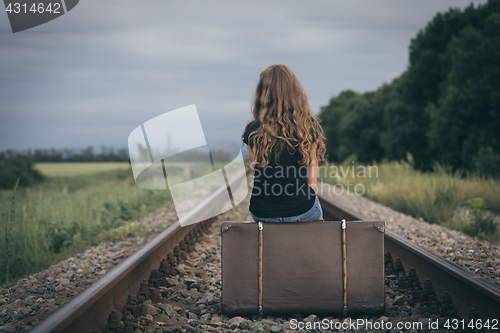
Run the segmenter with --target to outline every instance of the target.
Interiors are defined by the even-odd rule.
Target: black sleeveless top
[[[262,168],[257,165],[255,166],[254,183],[250,204],[250,212],[256,216],[263,218],[290,217],[300,215],[311,209],[314,204],[316,197],[316,192],[307,184],[307,165],[299,165],[300,156],[298,152],[290,152],[287,147],[283,147],[276,157],[275,152],[271,152],[269,163],[266,167]],[[251,133],[260,127],[260,123],[254,120],[248,124],[242,137],[244,144],[249,144],[248,138]]]

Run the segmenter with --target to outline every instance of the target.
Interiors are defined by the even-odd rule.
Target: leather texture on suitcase
[[[268,314],[299,313],[332,314],[343,313],[345,303],[347,314],[370,313],[381,313],[385,311],[384,279],[384,239],[385,223],[381,221],[358,221],[345,223],[345,248],[342,243],[342,221],[318,221],[314,222],[282,223],[261,223],[261,231],[257,222],[223,222],[221,226],[222,238],[222,311],[228,315],[261,313]],[[345,251],[347,265],[343,266],[343,257]],[[348,284],[344,294],[344,282]],[[259,271],[263,274],[259,281]],[[342,278],[345,270],[346,278]]]

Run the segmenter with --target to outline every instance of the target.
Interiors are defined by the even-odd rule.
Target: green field
[[[319,179],[332,184],[337,184],[339,190],[342,188],[347,189],[347,183],[351,184],[350,191],[354,192],[354,185],[359,184],[356,189],[358,193],[389,207],[417,218],[421,217],[427,222],[441,224],[464,232],[470,235],[495,241],[500,241],[496,225],[482,217],[485,209],[500,213],[500,183],[498,179],[479,177],[471,174],[465,175],[458,172],[454,173],[440,167],[436,167],[433,172],[422,172],[412,167],[412,159],[410,155],[409,161],[393,162],[371,165],[371,166],[348,163],[340,165],[326,164],[325,168],[331,172],[326,173],[320,169]],[[460,206],[470,209],[475,217],[475,223],[454,217],[455,209]]]
[[[6,258],[6,239],[11,208],[12,190],[0,190],[0,284],[5,284],[24,276],[41,270],[87,247],[105,240],[129,236],[115,233],[115,229],[132,221],[138,217],[153,211],[171,201],[169,192],[165,190],[148,190],[138,187],[135,183],[128,163],[43,163],[36,166],[49,177],[32,187],[22,187],[17,190],[15,209],[15,216],[12,232],[11,276],[6,277],[4,273]]]
[[[84,162],[80,163],[76,162],[74,163],[36,163],[35,168],[45,175],[49,177],[72,177],[85,175],[89,175],[102,172],[115,170],[122,169],[130,169],[129,163],[125,162]]]

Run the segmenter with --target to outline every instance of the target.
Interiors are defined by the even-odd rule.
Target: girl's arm
[[[253,162],[254,162],[252,154],[252,151],[248,145],[247,146],[247,151],[248,157],[250,168],[252,171],[252,176],[254,172],[254,166]]]
[[[310,187],[316,192],[317,190],[317,181],[318,167],[318,163],[316,157],[316,144],[314,144],[311,150],[311,161],[308,166],[307,181]]]

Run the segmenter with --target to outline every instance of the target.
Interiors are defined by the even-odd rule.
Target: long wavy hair
[[[307,96],[300,82],[296,76],[287,66],[280,64],[267,67],[261,74],[255,91],[252,110],[254,118],[253,123],[257,122],[260,126],[256,130],[249,134],[248,141],[254,159],[259,167],[267,166],[273,153],[275,157],[275,163],[278,164],[278,156],[285,147],[291,155],[299,152],[299,164],[303,165],[308,164],[315,159],[319,164],[324,158],[326,147],[324,141],[323,131],[309,104]],[[312,157],[314,146],[316,149]]]

